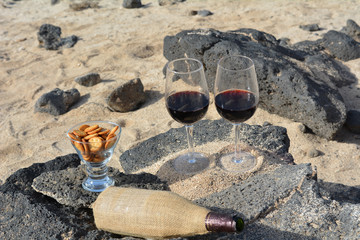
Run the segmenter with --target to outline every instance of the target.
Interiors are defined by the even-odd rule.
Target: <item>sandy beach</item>
[[[360,1],[298,1],[249,1],[189,0],[173,5],[159,6],[158,0],[143,0],[144,7],[135,9],[125,9],[120,0],[100,1],[99,8],[91,8],[80,11],[75,11],[69,8],[69,1],[62,1],[52,6],[49,1],[34,0],[28,1],[18,1],[0,0],[0,140],[0,183],[17,170],[29,166],[34,163],[45,162],[60,156],[75,152],[66,136],[66,131],[72,126],[82,121],[95,120],[107,120],[119,123],[122,127],[122,135],[113,157],[109,165],[121,169],[119,158],[123,152],[151,137],[182,125],[172,119],[165,108],[164,95],[165,80],[162,70],[167,61],[163,54],[163,41],[166,35],[174,35],[184,30],[211,28],[222,31],[235,30],[241,28],[252,28],[272,34],[277,38],[289,38],[291,44],[301,41],[318,39],[329,30],[341,30],[349,18],[360,24]],[[289,151],[293,156],[296,163],[311,163],[318,169],[318,178],[328,182],[339,183],[350,186],[360,186],[360,136],[350,132],[344,127],[334,140],[327,140],[312,134],[305,134],[299,130],[300,123],[258,109],[253,117],[245,123],[261,125],[266,122],[286,128],[291,142]],[[133,78],[140,78],[147,94],[147,101],[139,110],[126,113],[112,112],[107,107],[106,99],[112,90]],[[66,90],[77,87],[81,95],[80,101],[73,106],[67,113],[57,116],[44,113],[34,112],[34,105],[41,95],[55,88]],[[61,27],[63,38],[74,34],[80,38],[74,47],[51,51],[39,47],[37,36],[40,26],[46,23]],[[360,110],[360,84],[358,80],[355,84],[340,89],[348,109]],[[93,87],[84,87],[73,81],[76,77],[93,72],[99,73],[103,81]],[[359,80],[360,76],[360,58],[343,63]],[[204,119],[212,120],[221,119],[212,103]],[[322,30],[313,32],[302,30],[298,26],[317,23]],[[191,16],[190,11],[210,10],[214,15],[204,17],[199,15]],[[202,151],[210,151],[215,143],[200,147]],[[322,153],[316,157],[312,157],[308,154],[314,149]],[[156,173],[150,167],[147,171]]]

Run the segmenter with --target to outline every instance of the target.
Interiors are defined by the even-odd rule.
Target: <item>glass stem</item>
[[[242,161],[242,160],[240,156],[241,151],[239,143],[240,135],[240,124],[234,124],[235,126],[235,151],[234,156],[235,154],[233,161],[236,163],[241,163]]]
[[[190,156],[189,163],[194,163],[195,161],[194,157],[193,156],[194,151],[193,142],[193,125],[186,125],[185,128],[186,128],[188,144],[188,148],[189,156]]]
[[[107,164],[93,164],[89,163],[91,164],[86,164],[86,166],[88,177],[94,180],[101,180],[105,178],[106,178],[108,171],[108,167],[105,165]]]

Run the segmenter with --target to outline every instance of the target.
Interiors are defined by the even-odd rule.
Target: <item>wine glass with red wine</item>
[[[235,151],[221,156],[220,161],[223,168],[229,171],[241,173],[250,171],[256,167],[256,157],[248,152],[240,151],[239,140],[240,123],[241,123],[251,118],[255,112],[259,101],[259,94],[257,78],[253,61],[248,57],[236,55],[238,56],[227,56],[220,59],[218,63],[214,89],[215,105],[218,112],[223,118],[235,125]]]
[[[166,108],[173,119],[182,124],[184,123],[187,134],[188,146],[188,153],[178,156],[174,161],[174,167],[177,172],[184,174],[192,174],[206,169],[209,165],[209,159],[203,154],[198,152],[194,152],[193,141],[193,124],[202,119],[208,110],[209,102],[209,93],[202,63],[196,59],[188,58],[182,58],[168,62],[166,69],[166,85],[165,94]]]

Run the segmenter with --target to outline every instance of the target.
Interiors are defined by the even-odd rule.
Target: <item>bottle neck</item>
[[[244,224],[242,219],[241,218],[237,219],[235,219],[227,214],[213,212],[209,212],[206,217],[205,220],[205,225],[207,230],[211,232],[239,232],[243,230]]]

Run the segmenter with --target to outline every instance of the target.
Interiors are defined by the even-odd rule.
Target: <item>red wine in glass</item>
[[[255,112],[256,108],[256,99],[255,95],[251,92],[246,90],[240,90],[230,90],[224,91],[215,96],[215,105],[217,110],[222,117],[233,123],[238,123],[243,122],[251,118]]]
[[[204,94],[199,92],[193,91],[183,91],[181,92],[177,92],[167,97],[166,102],[167,109],[172,118],[177,121],[184,124],[192,124],[203,118],[207,111],[209,105],[209,101],[208,97]]]
[[[165,99],[165,105],[171,117],[176,121],[184,125],[186,131],[188,146],[188,152],[180,155],[173,159],[172,164],[174,168],[178,173],[185,174],[195,174],[208,168],[210,163],[209,157],[200,152],[195,152],[193,145],[193,124],[195,123],[204,117],[208,109],[209,103],[209,93],[205,76],[203,64],[199,60],[191,58],[180,58],[167,63],[166,70]]]
[[[254,115],[259,101],[259,91],[254,62],[249,57],[238,55],[234,55],[232,56],[225,56],[219,60],[218,64],[214,88],[215,104],[217,110],[221,117],[232,123],[235,127],[235,137],[234,152],[223,154],[219,159],[223,169],[233,172],[242,173],[253,171],[256,167],[257,163],[257,159],[251,152],[241,151],[239,143],[241,123],[246,121]]]

